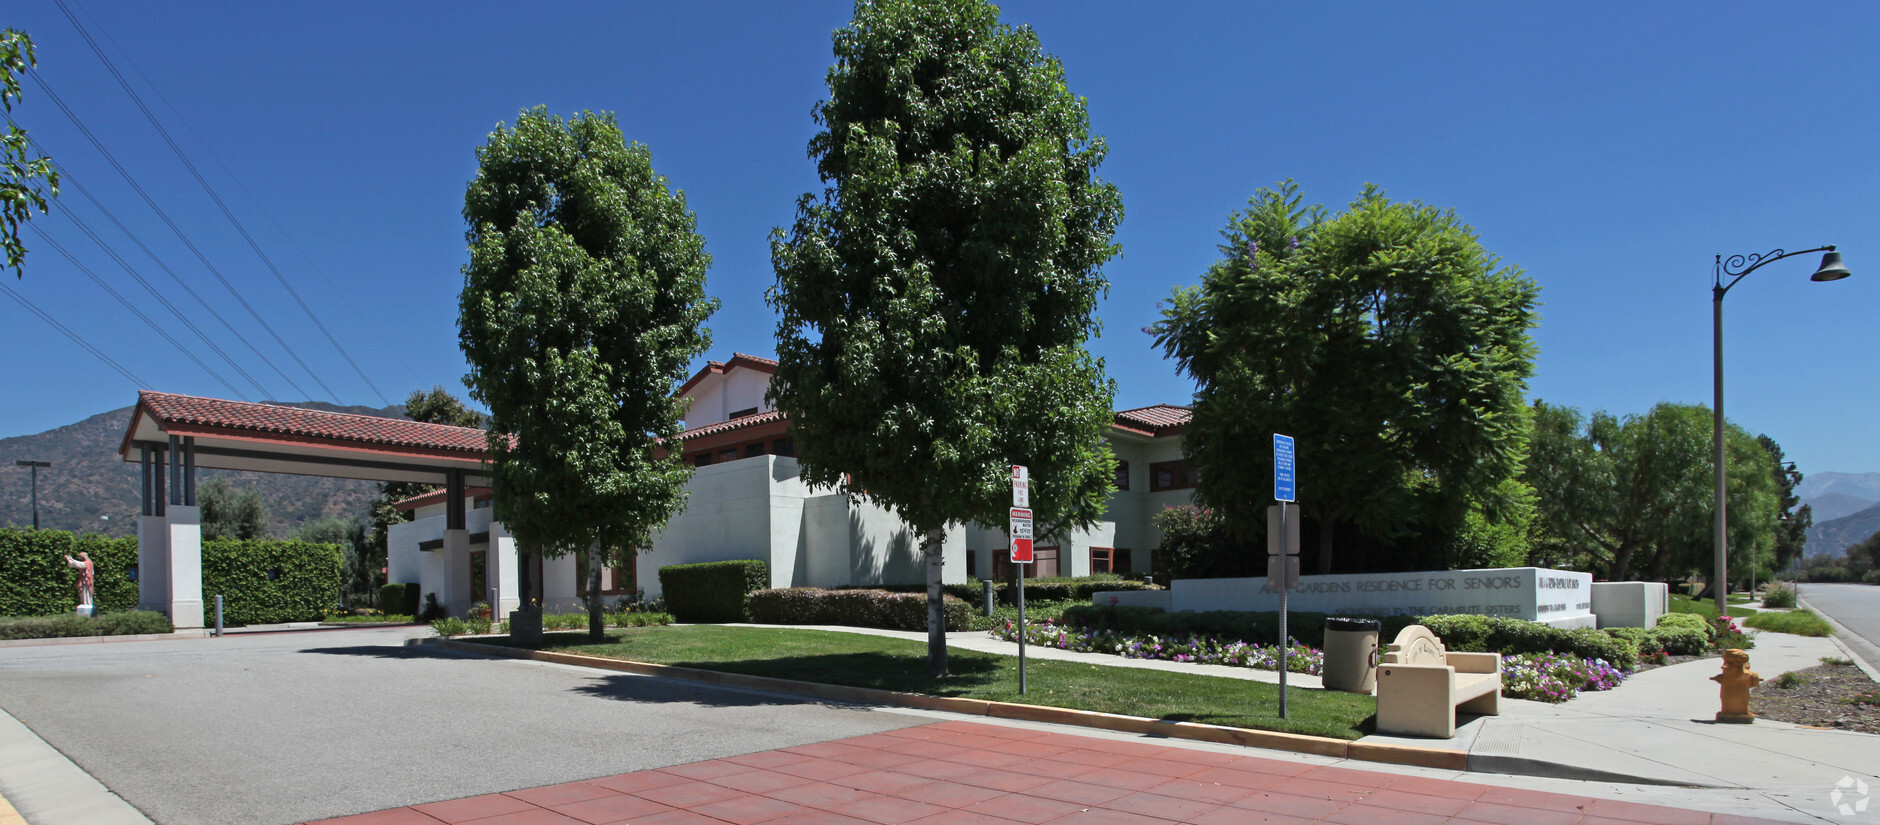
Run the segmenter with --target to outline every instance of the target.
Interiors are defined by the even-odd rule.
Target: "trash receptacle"
[[[1373,619],[1338,617],[1330,617],[1325,620],[1322,679],[1325,689],[1364,693],[1374,691],[1376,669],[1379,659],[1380,622]]]

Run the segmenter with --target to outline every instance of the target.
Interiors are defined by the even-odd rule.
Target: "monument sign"
[[[1290,609],[1345,615],[1399,615],[1474,614],[1525,619],[1562,627],[1594,627],[1591,574],[1524,566],[1516,568],[1394,573],[1302,576],[1287,595]],[[1269,587],[1267,578],[1176,579],[1172,584],[1170,611],[1278,611],[1281,588]]]

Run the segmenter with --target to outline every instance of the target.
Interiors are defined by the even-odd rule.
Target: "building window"
[[[1024,572],[1025,579],[1060,576],[1059,548],[1055,546],[1040,546],[1034,545],[1033,554],[1034,561],[1029,564],[1015,564],[1011,561],[1009,548],[997,550],[994,559],[994,579],[1000,581],[1010,581],[1014,576],[1014,568],[1027,568]]]
[[[739,458],[739,450],[736,446],[720,450],[717,461],[721,463],[725,462],[734,461]]]
[[[745,409],[730,413],[729,419],[736,419],[756,415],[759,411],[758,406]]]
[[[710,452],[701,452],[694,455],[692,463],[697,467],[709,466],[712,462],[712,456]]]
[[[1090,547],[1090,570],[1091,574],[1106,573],[1124,574],[1132,572],[1130,568],[1130,553],[1129,549],[1094,547]]]
[[[1182,461],[1154,462],[1150,467],[1151,491],[1190,489],[1197,486],[1199,475],[1198,469],[1186,466]]]
[[[966,570],[969,580],[974,579],[979,577],[978,567],[976,563],[977,559],[977,551],[969,549],[966,552]]]
[[[761,442],[749,444],[744,447],[744,457],[748,458],[765,455],[765,444]]]
[[[780,456],[788,456],[792,457],[796,456],[793,438],[780,438],[772,441],[772,454]]]
[[[1122,491],[1126,491],[1130,489],[1129,478],[1129,462],[1120,460],[1116,462],[1115,483],[1116,490]]]

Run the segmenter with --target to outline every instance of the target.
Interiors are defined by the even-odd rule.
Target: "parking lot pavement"
[[[389,628],[194,639],[0,649],[0,707],[141,812],[162,825],[275,825],[588,779],[863,735],[931,721],[903,714],[541,663],[465,658],[402,644],[425,629]],[[18,780],[0,763],[0,795],[25,799],[6,783]]]

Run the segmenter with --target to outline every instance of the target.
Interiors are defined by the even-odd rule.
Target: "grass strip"
[[[1743,624],[1758,629],[1804,636],[1823,637],[1832,635],[1832,627],[1818,615],[1806,608],[1785,612],[1761,612],[1743,619]]]
[[[1286,732],[1353,740],[1373,731],[1376,701],[1368,695],[1294,687],[1288,691],[1289,719],[1277,718],[1278,685],[1263,682],[1147,669],[1104,666],[1053,660],[1031,660],[1027,666],[1028,693],[1019,695],[1017,657],[954,649],[949,650],[949,676],[937,680],[926,676],[926,644],[917,641],[830,631],[704,626],[609,629],[606,643],[589,644],[585,633],[549,633],[541,649],[659,664],[846,686],[1103,712],[1137,717]]]

